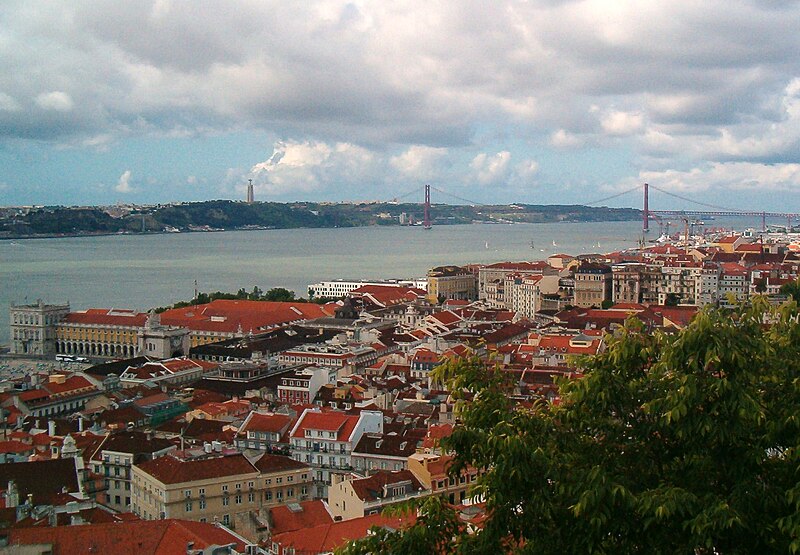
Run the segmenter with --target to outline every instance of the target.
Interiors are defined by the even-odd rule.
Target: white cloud
[[[717,162],[686,170],[642,171],[635,177],[620,184],[620,188],[627,188],[645,182],[661,189],[678,192],[700,192],[718,189],[733,191],[766,191],[777,192],[786,191],[797,192],[800,187],[800,163],[765,164],[746,162],[734,162],[722,163]]]
[[[448,153],[447,148],[432,147],[421,145],[412,145],[404,152],[390,159],[390,165],[397,171],[408,177],[420,179],[428,179],[434,176],[439,169],[442,161]]]
[[[348,143],[338,143],[331,145],[322,142],[302,141],[279,141],[274,144],[272,154],[268,160],[254,165],[249,174],[254,180],[254,184],[258,190],[269,195],[274,195],[290,193],[307,192],[326,187],[331,183],[349,182],[361,178],[368,172],[373,160],[373,155],[367,150],[359,146]]]
[[[470,165],[475,179],[481,184],[486,184],[502,180],[506,178],[508,173],[509,163],[511,159],[511,153],[508,151],[502,151],[490,156],[485,153],[481,153],[474,157]]]
[[[186,180],[187,184],[196,184],[197,182],[197,177],[194,175],[189,175]]]
[[[254,169],[264,190],[272,193],[353,188],[361,178],[392,187],[402,180],[425,180],[445,176],[472,186],[496,179],[513,179],[522,161],[545,149],[606,149],[619,166],[673,169],[736,161],[757,163],[794,161],[800,144],[800,35],[795,31],[800,9],[798,2],[611,2],[599,0],[478,3],[466,9],[459,3],[234,2],[233,6],[209,4],[199,11],[192,3],[170,1],[87,3],[54,0],[46,4],[19,1],[4,11],[0,83],[0,147],[20,139],[102,150],[141,136],[193,137],[250,130],[291,138]],[[561,155],[550,156],[547,172],[571,171]],[[509,152],[513,163],[490,154],[475,162],[476,144],[487,153]],[[240,165],[242,160],[222,160],[221,167]],[[246,169],[237,172],[238,187]]]
[[[520,178],[525,179],[529,178],[538,173],[539,169],[539,164],[534,160],[524,160],[515,166],[515,171],[516,175]]]
[[[115,187],[115,191],[122,193],[131,193],[135,191],[131,186],[130,182],[131,178],[131,170],[126,170],[120,177],[116,186]]]
[[[549,145],[559,148],[575,148],[583,145],[583,140],[576,135],[570,133],[563,129],[559,129],[552,133],[549,139]]]
[[[610,111],[601,118],[601,127],[606,134],[613,136],[626,136],[638,133],[643,127],[643,117],[641,113],[636,113],[620,111]]]
[[[21,106],[16,100],[6,93],[0,92],[0,111],[16,112],[21,110]]]
[[[73,108],[73,101],[69,94],[61,91],[54,91],[40,94],[35,98],[36,105],[45,110],[51,110],[59,112],[70,112]]]

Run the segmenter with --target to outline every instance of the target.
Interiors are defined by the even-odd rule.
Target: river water
[[[244,286],[249,292],[256,284],[263,290],[282,286],[306,297],[308,283],[339,278],[354,279],[406,278],[424,276],[429,268],[446,264],[489,263],[508,260],[540,260],[559,251],[570,254],[611,251],[636,246],[641,237],[641,221],[623,222],[437,226],[427,231],[419,227],[365,227],[357,228],[270,230],[35,239],[0,241],[0,344],[7,344],[9,335],[7,306],[42,299],[47,303],[69,303],[73,310],[92,307],[146,309],[193,298],[195,280],[200,291],[235,291]]]

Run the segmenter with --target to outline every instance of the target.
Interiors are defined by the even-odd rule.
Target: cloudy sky
[[[459,202],[588,203],[647,182],[686,197],[726,207],[799,211],[800,199],[800,5],[797,1],[657,0],[426,2],[110,1],[3,1],[0,5],[0,204],[93,204],[243,198],[247,179],[253,179],[258,200],[362,200],[419,199],[425,182],[453,196],[434,192],[434,202]],[[658,208],[692,208],[689,204],[654,191],[652,202]],[[611,206],[639,206],[640,198],[632,193],[607,202]]]

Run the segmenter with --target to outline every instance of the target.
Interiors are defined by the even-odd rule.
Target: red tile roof
[[[250,474],[259,472],[242,454],[234,454],[187,460],[182,460],[169,454],[137,465],[139,469],[165,484],[176,484],[214,478]]]
[[[291,322],[327,317],[328,315],[320,306],[312,303],[274,302],[239,300],[215,300],[210,303],[168,310],[161,314],[162,325],[178,326],[198,331],[234,333],[240,329],[246,332],[269,328]]]
[[[66,315],[63,321],[67,323],[82,324],[123,326],[126,327],[143,327],[147,321],[148,314],[125,309],[117,309],[93,308],[88,310],[72,312]]]
[[[382,515],[372,515],[364,517],[321,525],[311,528],[302,529],[273,536],[273,541],[284,547],[293,547],[296,553],[327,553],[342,545],[348,541],[365,537],[371,527],[376,526],[381,527],[386,526],[397,530],[414,523],[415,518],[411,516],[401,517],[386,517]]]
[[[8,530],[8,545],[20,545],[49,544],[53,545],[53,553],[90,553],[122,555],[185,555],[187,551],[187,544],[193,542],[196,549],[204,549],[210,546],[236,544],[236,551],[244,552],[245,546],[238,537],[213,524],[171,519],[147,521],[140,520],[71,526],[22,528]]]
[[[299,503],[292,506],[284,505],[270,509],[270,515],[272,523],[270,530],[273,536],[301,529],[311,528],[322,525],[331,524],[333,520],[324,503],[320,500],[314,500]]]
[[[337,441],[345,441],[348,439],[356,425],[359,417],[355,415],[351,415],[339,412],[325,411],[327,412],[307,411],[301,416],[290,437],[296,437],[300,438],[305,437],[305,429],[328,431],[337,431]]]

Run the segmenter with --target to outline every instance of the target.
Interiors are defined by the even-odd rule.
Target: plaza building
[[[52,357],[57,351],[56,325],[64,319],[70,312],[69,304],[59,305],[47,305],[40,299],[34,304],[12,305],[9,312],[10,320],[11,343],[10,350],[11,354],[48,357]]]

